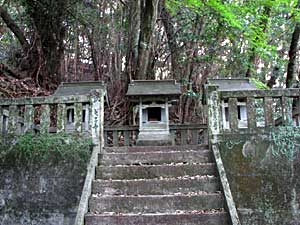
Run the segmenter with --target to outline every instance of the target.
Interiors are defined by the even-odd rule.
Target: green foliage
[[[191,82],[190,82],[186,79],[182,79],[179,81],[181,84],[181,85],[186,87],[186,91],[184,91],[183,95],[194,98],[199,99],[202,97],[201,93],[193,91],[191,88],[191,84],[192,86]]]
[[[242,25],[240,22],[239,18],[237,18],[235,13],[232,10],[232,9],[229,4],[223,3],[222,1],[218,0],[198,1],[200,0],[186,0],[182,1],[176,0],[168,0],[166,4],[168,8],[173,14],[177,11],[181,9],[182,9],[182,7],[190,9],[199,15],[202,15],[208,13],[208,12],[217,14],[217,18],[218,18],[224,21],[230,26],[235,28],[242,29]]]
[[[27,133],[23,135],[16,137],[3,137],[1,141],[0,152],[0,163],[10,163],[17,164],[21,163],[23,164],[44,163],[50,161],[56,162],[60,161],[81,162],[87,162],[90,154],[92,143],[92,139],[78,134],[68,134],[64,133],[50,134],[40,134],[36,135],[31,133]]]
[[[193,91],[194,90],[189,90],[185,92],[184,95],[186,95],[190,97],[197,98],[201,98],[201,94]]]
[[[261,90],[268,90],[269,88],[266,84],[257,79],[254,78],[250,78],[250,82],[254,84],[256,87],[257,88]]]
[[[298,146],[299,148],[300,132],[300,127],[296,127],[291,124],[290,125],[282,126],[274,128],[270,135],[270,138],[273,143],[272,146],[272,154],[275,156],[284,156],[288,158],[290,160],[292,160],[296,152],[297,148]]]
[[[208,6],[215,12],[219,14],[224,21],[232,27],[240,29],[242,29],[242,25],[241,21],[233,11],[231,6],[230,4],[226,4],[219,0],[210,0],[207,2],[207,6]]]
[[[283,49],[288,50],[291,35],[295,22],[299,20],[299,9],[297,9],[297,1],[289,0],[268,0],[246,1],[229,1],[211,0],[203,1],[185,0],[184,1],[168,0],[167,6],[174,16],[187,14],[192,15],[196,14],[195,18],[200,17],[204,23],[203,31],[199,37],[192,37],[190,28],[186,33],[190,34],[190,39],[194,42],[198,41],[200,45],[205,50],[205,56],[210,60],[209,64],[217,67],[217,72],[218,76],[227,77],[242,77],[250,67],[251,69],[251,76],[258,78],[263,81],[271,74],[274,67],[278,68],[279,72],[276,78],[282,79],[280,84],[284,82],[283,74],[285,73],[287,61]],[[200,58],[199,63],[205,67],[206,60]],[[184,36],[181,32],[178,36]],[[182,27],[181,31],[185,31]]]

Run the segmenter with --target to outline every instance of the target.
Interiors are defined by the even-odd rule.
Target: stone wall
[[[86,169],[86,163],[73,163],[60,161],[62,162],[50,163],[47,165],[34,165],[30,166],[14,165],[0,165],[0,225],[73,225],[85,177]]]
[[[300,173],[300,154],[298,153],[292,161],[284,156],[273,156],[269,135],[265,134],[257,135],[250,135],[231,134],[218,136],[220,141],[218,145],[220,150],[223,162],[230,185],[231,191],[239,213],[241,224],[246,225],[295,225],[300,224],[299,210],[300,196],[300,181],[299,177]]]

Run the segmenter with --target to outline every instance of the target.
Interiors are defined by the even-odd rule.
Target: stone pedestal
[[[138,138],[136,144],[138,146],[155,146],[174,145],[175,143],[174,138],[169,132],[163,131],[141,131],[138,136]]]

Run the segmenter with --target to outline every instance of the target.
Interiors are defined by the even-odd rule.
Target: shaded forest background
[[[208,78],[225,77],[249,77],[262,81],[269,87],[298,87],[300,72],[299,67],[300,1],[286,0],[129,0],[0,0],[0,97],[9,97],[50,95],[61,82],[72,81],[104,80],[108,87],[109,106],[106,111],[106,119],[113,124],[121,124],[128,120],[128,103],[124,97],[128,83],[136,79],[175,79],[182,84],[184,93],[178,104],[178,108],[173,117],[176,122],[204,122],[205,118],[203,107],[200,100],[203,92],[203,85]]]

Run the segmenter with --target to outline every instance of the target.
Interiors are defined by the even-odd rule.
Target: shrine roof
[[[208,79],[208,84],[211,84],[216,85],[219,87],[218,90],[223,91],[227,91],[252,90],[257,90],[256,86],[248,79],[246,78],[222,78],[218,79]]]
[[[176,81],[174,80],[135,80],[130,83],[128,87],[127,96],[177,96],[181,95],[181,91],[180,84],[176,83]]]
[[[106,87],[104,83],[100,81],[94,81],[96,82],[90,81],[92,82],[79,82],[61,83],[56,91],[55,90],[54,96],[61,96],[80,95],[85,95],[89,94],[92,90],[106,90]]]

